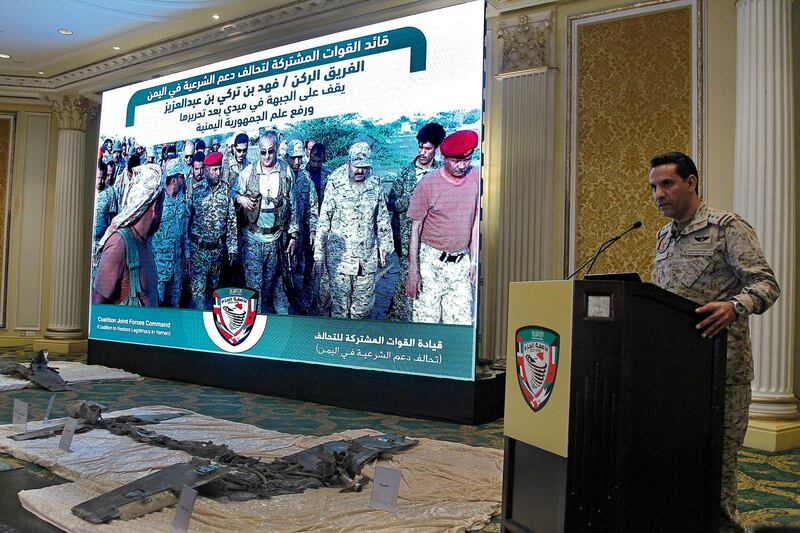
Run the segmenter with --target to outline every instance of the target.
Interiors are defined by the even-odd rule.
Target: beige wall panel
[[[22,206],[20,217],[19,238],[19,247],[16,257],[18,277],[16,291],[16,329],[38,331],[41,327],[42,278],[44,239],[44,221],[46,217],[46,198],[51,132],[50,128],[51,115],[47,113],[27,113],[24,143],[25,150],[19,187],[22,200],[18,205]]]
[[[13,181],[13,162],[15,131],[15,116],[11,114],[0,114],[0,328],[6,328],[7,293],[8,289],[8,255],[10,208],[9,204]]]
[[[595,252],[599,244],[641,218],[644,228],[629,235],[600,258],[594,268],[594,272],[636,271],[649,280],[655,232],[666,222],[654,207],[646,181],[649,157],[669,149],[692,153],[693,107],[692,8],[686,7],[578,25],[575,37],[577,75],[574,108],[575,129],[573,197],[571,201],[574,219],[574,252],[571,263],[578,265]]]

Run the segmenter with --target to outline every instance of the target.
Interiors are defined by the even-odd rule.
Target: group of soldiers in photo
[[[256,140],[242,132],[223,139],[193,139],[156,146],[144,146],[131,139],[104,139],[98,152],[92,268],[92,302],[211,310],[213,290],[222,287],[245,287],[259,292],[259,312],[339,317],[355,319],[374,318],[376,284],[391,262],[398,265],[396,282],[384,320],[472,324],[474,315],[474,296],[477,273],[480,178],[471,160],[479,142],[476,132],[461,129],[448,135],[440,124],[428,123],[417,132],[418,153],[389,183],[373,173],[372,142],[359,140],[350,145],[344,164],[332,171],[326,168],[326,145],[311,139],[283,139],[278,132],[261,130]]]

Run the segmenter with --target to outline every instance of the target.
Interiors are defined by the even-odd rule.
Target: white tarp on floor
[[[100,365],[87,365],[79,362],[59,361],[50,361],[49,366],[57,370],[63,379],[69,384],[97,383],[104,382],[131,381],[140,380],[142,376],[119,369],[111,368]],[[0,374],[0,391],[8,391],[38,386],[27,380]]]
[[[378,464],[401,469],[402,474],[397,513],[389,513],[369,508],[371,486],[360,493],[340,493],[334,488],[314,489],[304,493],[244,502],[218,502],[202,497],[198,498],[190,526],[191,532],[254,531],[461,531],[479,528],[500,510],[502,475],[502,450],[476,447],[420,438],[419,445]],[[7,424],[0,427],[0,451],[46,467],[58,475],[76,482],[19,493],[24,508],[68,532],[143,532],[169,531],[175,509],[169,508],[129,522],[116,521],[106,525],[93,525],[72,515],[70,507],[164,467],[189,460],[187,453],[146,445],[102,430],[76,435],[69,454],[57,449],[59,437],[19,442],[6,438],[15,431]],[[197,440],[224,443],[238,453],[267,461],[331,440],[356,437],[377,432],[364,429],[347,431],[323,437],[291,435],[192,413],[147,428],[180,440]],[[174,407],[154,406],[121,411],[106,416],[173,411]],[[363,472],[371,477],[374,469],[370,464]],[[41,423],[29,423],[29,429],[37,429]]]

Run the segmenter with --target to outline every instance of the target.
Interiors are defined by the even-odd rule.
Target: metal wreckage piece
[[[56,392],[73,390],[60,375],[58,371],[48,365],[48,350],[43,350],[36,353],[31,361],[27,366],[13,362],[0,360],[0,374],[16,376],[26,379],[40,386],[49,391]]]
[[[210,442],[180,441],[139,428],[129,434],[134,440],[172,449],[180,449],[195,456],[189,462],[170,466],[72,508],[73,514],[94,524],[106,523],[115,519],[130,520],[175,504],[184,484],[195,489],[202,495],[219,500],[242,501],[256,498],[264,499],[283,494],[293,494],[327,486],[344,486],[340,492],[361,490],[370,480],[365,476],[357,480],[364,465],[373,459],[384,457],[416,445],[418,441],[399,436],[387,435],[367,436],[348,441],[342,440],[329,442],[265,463],[255,458],[239,455],[225,445],[217,445]]]
[[[65,406],[67,416],[78,419],[79,423],[76,427],[76,433],[81,433],[95,429],[105,429],[113,434],[126,435],[130,427],[137,427],[143,425],[156,424],[161,421],[180,417],[186,415],[187,411],[147,414],[137,416],[125,415],[108,419],[102,419],[101,414],[105,407],[94,402],[86,401],[72,401]],[[58,424],[9,436],[11,440],[22,441],[46,438],[61,434],[65,428],[65,424]]]
[[[182,441],[139,427],[186,415],[185,411],[134,416],[126,415],[108,419],[102,419],[103,406],[93,402],[75,401],[66,406],[68,416],[80,419],[76,432],[104,429],[116,435],[129,437],[139,442],[154,446],[183,451],[193,457],[189,462],[170,466],[72,508],[75,515],[91,523],[105,523],[115,519],[130,520],[175,504],[183,484],[198,490],[200,494],[214,499],[240,501],[258,498],[267,499],[276,495],[301,493],[306,490],[329,486],[342,488],[341,492],[360,492],[370,479],[360,474],[363,466],[373,459],[390,457],[394,453],[414,446],[419,442],[405,437],[386,434],[327,442],[265,463],[256,458],[240,455],[224,444],[215,444],[210,441]],[[15,440],[43,439],[63,432],[63,424],[10,436]]]

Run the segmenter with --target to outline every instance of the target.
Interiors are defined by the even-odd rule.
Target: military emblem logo
[[[254,346],[264,332],[266,325],[266,316],[257,314],[258,306],[258,292],[247,288],[230,287],[218,289],[212,293],[213,301],[213,312],[204,312],[204,321],[207,333],[213,342],[221,349],[231,352],[242,352]]]
[[[224,288],[213,292],[212,296],[214,301],[213,308],[214,321],[217,329],[224,339],[233,346],[240,344],[251,332],[256,319],[258,299],[256,292],[250,289]]]
[[[560,336],[552,330],[535,326],[528,326],[517,330],[515,339],[518,382],[525,401],[535,411],[541,410],[551,396],[556,377],[558,362]]]

